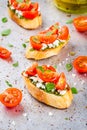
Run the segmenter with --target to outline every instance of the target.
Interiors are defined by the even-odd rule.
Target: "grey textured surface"
[[[9,18],[6,5],[7,5],[7,1],[5,0],[0,0],[0,45],[5,47],[8,49],[12,52],[12,61],[7,61],[0,59],[0,92],[1,92],[8,87],[5,82],[5,80],[7,80],[15,87],[19,88],[24,91],[23,92],[23,98],[21,104],[15,108],[11,109],[9,109],[5,107],[0,103],[0,130],[49,130],[82,130],[87,130],[87,74],[78,74],[75,69],[69,72],[68,73],[65,67],[66,62],[67,63],[71,63],[75,57],[79,56],[80,55],[86,55],[87,57],[87,32],[83,33],[81,33],[77,32],[72,24],[68,24],[67,26],[69,27],[71,37],[68,45],[65,46],[57,56],[54,56],[45,60],[38,61],[39,64],[44,64],[57,65],[58,71],[60,72],[64,71],[68,82],[71,87],[76,87],[78,91],[78,94],[74,95],[74,99],[72,104],[69,108],[64,110],[60,110],[50,107],[39,102],[32,97],[28,92],[24,85],[23,78],[22,80],[21,73],[22,71],[29,66],[35,61],[33,60],[27,60],[24,55],[26,50],[22,45],[29,37],[29,36],[33,35],[55,23],[60,21],[61,25],[65,25],[67,20],[72,19],[78,15],[74,15],[68,16],[68,14],[60,11],[56,9],[54,5],[52,0],[37,0],[40,4],[42,14],[43,18],[43,23],[42,27],[38,28],[37,30],[33,30],[29,31],[22,28],[16,24]],[[12,29],[11,30],[11,34],[8,36],[3,37],[1,34],[2,31],[8,28]],[[6,23],[2,23],[1,19],[4,17],[8,17],[8,22]],[[12,64],[18,61],[19,62],[19,66],[15,68]],[[69,56],[69,52],[74,51],[76,54],[73,56]],[[14,47],[8,47],[8,43],[13,44]]]

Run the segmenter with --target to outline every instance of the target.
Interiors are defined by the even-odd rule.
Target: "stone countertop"
[[[9,109],[5,107],[0,103],[0,130],[49,130],[82,130],[87,130],[87,74],[78,74],[74,68],[69,72],[66,69],[65,65],[68,63],[72,63],[74,59],[78,56],[82,55],[86,55],[87,57],[87,32],[83,33],[81,33],[77,32],[73,25],[74,24],[66,24],[66,21],[80,15],[68,14],[63,12],[57,9],[54,5],[52,0],[37,0],[37,2],[39,2],[42,15],[43,19],[43,23],[41,27],[35,30],[26,30],[22,28],[15,23],[9,18],[7,10],[7,0],[1,0],[0,3],[0,33],[5,29],[11,28],[11,34],[8,36],[2,36],[0,35],[0,45],[7,48],[8,49],[12,52],[12,61],[7,61],[0,59],[0,92],[4,91],[8,87],[5,81],[9,81],[13,86],[18,88],[22,90],[23,96],[23,98],[21,104],[14,108],[10,109]],[[28,92],[24,84],[24,82],[20,73],[24,70],[34,62],[34,60],[29,60],[25,58],[25,54],[26,48],[24,48],[22,44],[24,43],[28,46],[28,43],[25,43],[29,37],[48,27],[57,22],[58,22],[62,25],[66,25],[69,27],[70,33],[70,38],[69,42],[61,51],[57,56],[54,56],[47,59],[38,61],[39,64],[43,64],[56,65],[58,70],[58,72],[64,72],[66,76],[68,82],[71,87],[76,87],[78,91],[78,94],[72,96],[74,96],[74,98],[72,104],[68,109],[63,110],[59,110],[41,103],[34,99]],[[3,23],[1,19],[4,17],[7,17],[8,21],[9,22]],[[19,63],[18,67],[14,67],[12,63],[16,63],[17,62]],[[75,55],[73,56],[70,55],[70,52],[75,52]],[[13,45],[13,47],[9,47],[9,43]]]

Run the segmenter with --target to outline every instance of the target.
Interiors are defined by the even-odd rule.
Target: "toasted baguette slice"
[[[32,81],[28,80],[30,79],[24,76],[23,77],[25,82],[25,84],[29,92],[33,97],[39,101],[48,105],[59,109],[63,109],[68,108],[71,104],[73,97],[70,87],[68,87],[67,92],[62,96],[56,96],[58,95],[48,93],[38,88],[33,84],[30,82]],[[23,73],[21,74],[23,75]]]
[[[21,20],[8,6],[8,12],[11,19],[17,23],[17,24],[26,29],[35,29],[39,27],[42,23],[42,18],[41,13],[36,17],[33,19],[32,20],[23,18]]]
[[[63,47],[68,43],[68,40],[66,40],[65,43],[61,44],[57,47],[56,48],[52,48],[44,50],[32,50],[31,52],[31,46],[28,47],[26,51],[25,56],[26,58],[31,59],[39,60],[47,58],[58,54]]]

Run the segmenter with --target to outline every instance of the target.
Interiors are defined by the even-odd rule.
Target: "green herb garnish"
[[[7,30],[3,30],[1,33],[2,36],[7,36],[11,33],[11,29],[5,29]]]
[[[76,52],[72,51],[68,53],[72,56],[76,55],[75,54],[75,53]]]
[[[37,69],[40,69],[44,74],[44,70],[42,66],[37,66]]]
[[[57,65],[55,65],[54,68],[57,69]]]
[[[18,61],[12,65],[15,67],[18,67],[19,64]]]
[[[8,83],[10,82],[6,80],[7,81],[5,81],[8,86],[11,87],[12,87],[12,84]]]
[[[13,47],[13,45],[12,44],[8,44],[9,47]]]
[[[67,64],[66,63],[66,67],[67,71],[71,71],[73,67],[71,63]]]
[[[54,24],[54,28],[57,29],[60,27],[56,24]]]
[[[72,19],[69,20],[68,21],[67,19],[66,24],[70,24],[74,22],[73,21]]]
[[[36,49],[31,48],[30,51],[34,51]]]
[[[26,48],[26,44],[24,43],[21,45],[25,48]]]
[[[46,91],[49,92],[53,92],[51,91],[55,88],[55,84],[53,83],[47,83],[46,86]]]
[[[48,31],[46,34],[46,36],[51,36],[53,33],[53,31]]]
[[[72,94],[77,94],[78,92],[76,88],[74,87],[71,88]]]
[[[34,36],[33,38],[32,36],[32,40],[37,43],[41,43],[40,42],[37,36]]]
[[[15,0],[19,3],[21,3],[25,0]]]
[[[2,20],[3,23],[5,23],[9,20],[5,17],[3,17]]]
[[[65,120],[69,120],[70,119],[66,117]]]

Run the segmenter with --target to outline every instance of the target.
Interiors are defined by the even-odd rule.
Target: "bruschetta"
[[[36,63],[33,64],[33,65],[24,71],[22,73],[23,78],[25,82],[25,84],[29,92],[33,97],[39,101],[48,105],[59,109],[63,109],[67,108],[71,105],[73,97],[71,90],[67,82],[66,83],[66,78],[64,73],[63,72],[59,74],[57,72],[55,68],[51,66],[44,65],[40,66]]]
[[[39,4],[36,2],[32,2],[29,0],[25,0],[19,1],[21,0],[8,0],[8,12],[11,19],[17,23],[17,24],[26,29],[35,29],[39,27],[42,23],[42,18],[41,14],[39,10],[40,8],[39,9]]]
[[[30,42],[29,46],[26,51],[25,56],[25,57],[29,59],[33,59],[38,60],[47,58],[58,54],[63,47],[67,44],[70,36],[69,34],[69,30],[67,26],[64,26],[60,27],[59,23],[56,23],[47,29],[41,32],[34,36],[31,36],[30,38]]]

